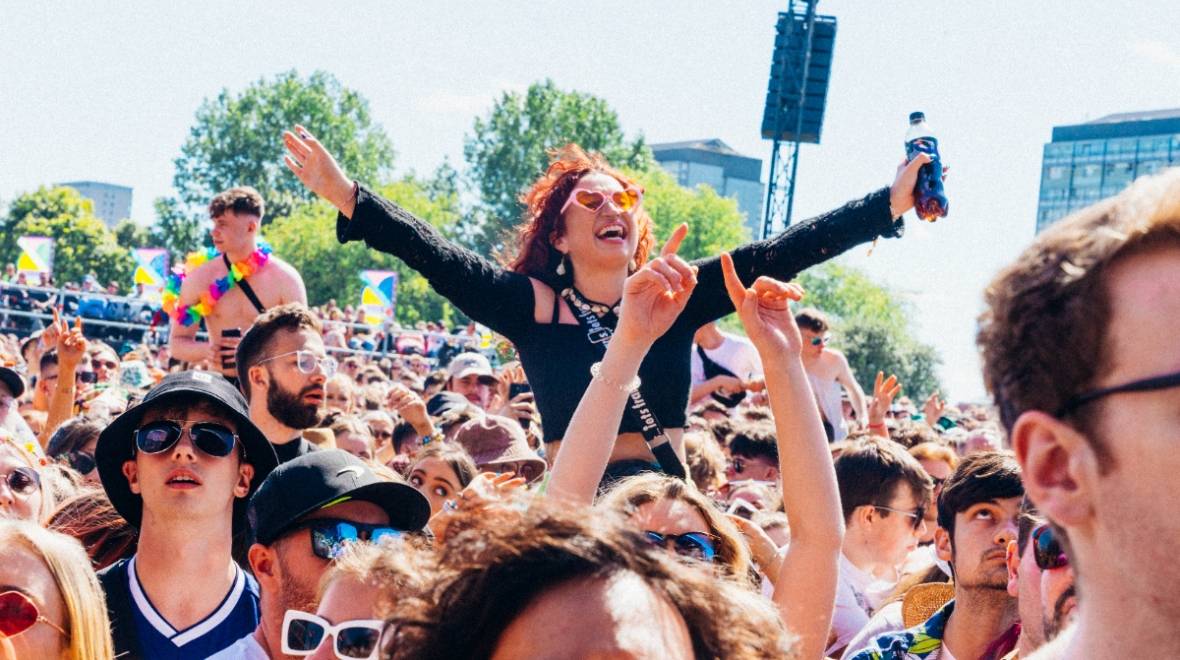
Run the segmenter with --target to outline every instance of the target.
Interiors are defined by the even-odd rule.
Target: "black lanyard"
[[[686,478],[684,467],[672,447],[669,438],[654,412],[643,397],[641,390],[637,388],[629,394],[629,402],[624,413],[640,426],[642,434],[659,462],[661,470],[666,474],[682,479]],[[615,329],[603,323],[601,319],[583,304],[579,304],[581,296],[571,288],[562,292],[581,327],[586,331],[589,343],[600,347],[600,351],[604,354]],[[656,444],[662,435],[664,441]]]

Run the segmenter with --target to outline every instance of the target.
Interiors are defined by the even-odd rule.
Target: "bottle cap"
[[[922,120],[926,120],[923,112],[914,112],[910,114],[909,118],[911,122]]]

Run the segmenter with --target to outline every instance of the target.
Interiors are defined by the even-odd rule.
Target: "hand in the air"
[[[295,125],[295,132],[284,131],[284,143],[290,154],[284,157],[285,163],[302,183],[314,192],[342,210],[353,194],[353,185],[333,157],[318,140],[300,125]]]
[[[668,330],[684,308],[697,283],[696,269],[675,254],[688,231],[687,225],[683,224],[675,230],[662,249],[659,256],[627,278],[621,303],[620,316],[615,336],[650,345]]]
[[[897,169],[895,180],[890,188],[890,206],[894,213],[902,214],[914,208],[915,204],[914,191],[917,184],[918,173],[921,166],[931,162],[931,158],[928,154],[919,152],[912,161],[903,159]],[[944,181],[949,168],[944,166],[942,177]]]
[[[386,398],[386,408],[396,412],[406,421],[417,429],[423,426],[429,426],[431,422],[428,416],[425,403],[419,395],[400,383],[396,383],[391,388]]]
[[[794,359],[801,357],[802,339],[789,307],[789,300],[799,301],[805,292],[799,285],[781,282],[765,276],[759,277],[751,288],[746,289],[737,275],[732,259],[728,253],[722,253],[721,262],[726,288],[750,340],[755,346],[761,355],[780,355]]]
[[[924,407],[925,420],[928,425],[934,427],[942,416],[946,407],[946,402],[939,398],[939,391],[935,390],[925,402]]]
[[[88,342],[83,335],[82,324],[82,318],[78,316],[73,327],[67,332],[62,332],[57,342],[58,357],[59,363],[62,367],[62,371],[74,369],[84,357],[88,347]],[[58,317],[56,309],[54,315],[56,321]],[[65,322],[61,322],[62,328],[66,327]]]
[[[883,373],[879,372],[876,378],[873,397],[870,403],[868,411],[868,419],[870,427],[875,427],[883,425],[885,416],[889,409],[895,396],[899,393],[901,386],[897,382],[896,376],[892,375],[887,379],[883,378]]]

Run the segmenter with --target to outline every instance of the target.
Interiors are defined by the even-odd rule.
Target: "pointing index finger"
[[[722,253],[720,257],[721,261],[723,276],[727,291],[735,307],[740,310],[746,297],[746,289],[737,274],[735,268],[732,258],[729,253]]]
[[[660,252],[660,256],[665,256],[671,254],[676,254],[682,241],[688,232],[688,227],[686,223],[683,223],[676,228],[663,247]]]

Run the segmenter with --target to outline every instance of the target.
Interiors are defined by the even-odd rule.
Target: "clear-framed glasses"
[[[261,364],[266,362],[293,355],[297,355],[297,364],[300,371],[305,374],[311,374],[316,370],[317,366],[321,368],[327,378],[330,378],[336,373],[339,363],[334,357],[328,356],[321,358],[316,357],[315,354],[307,350],[298,350],[270,357],[259,361],[257,364]]]
[[[901,515],[913,518],[913,526],[916,531],[920,527],[924,520],[925,511],[925,507],[919,507],[916,512],[911,512],[883,506],[874,506],[875,509],[889,511]]]
[[[634,188],[629,188],[607,195],[601,192],[579,188],[575,188],[559,212],[563,213],[572,203],[592,212],[596,212],[603,207],[608,199],[614,202],[617,207],[624,211],[629,211],[639,205],[642,200],[642,192]]]

